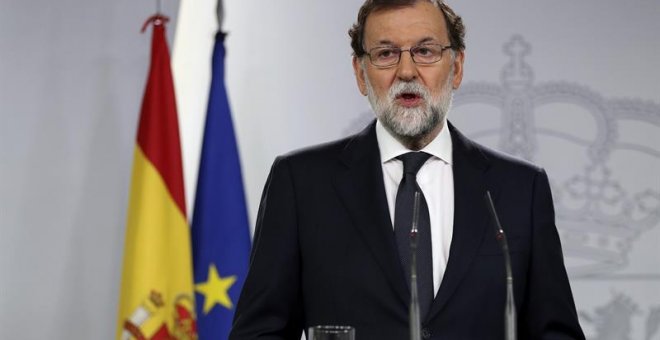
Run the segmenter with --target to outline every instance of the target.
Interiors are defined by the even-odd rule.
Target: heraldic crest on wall
[[[636,240],[646,231],[660,224],[660,182],[650,183],[660,168],[660,151],[654,143],[633,132],[637,131],[648,132],[647,136],[660,135],[660,105],[648,101],[625,99],[608,100],[584,86],[566,82],[551,82],[535,85],[533,71],[523,58],[531,52],[531,46],[520,36],[514,36],[504,47],[504,51],[511,59],[501,72],[501,84],[481,83],[466,83],[456,92],[454,104],[458,108],[472,104],[494,107],[501,117],[497,125],[475,130],[467,134],[491,147],[549,168],[557,213],[557,224],[561,234],[569,272],[573,278],[602,276],[627,267],[628,255]],[[630,178],[631,169],[620,169],[634,164],[639,167],[636,178]]]

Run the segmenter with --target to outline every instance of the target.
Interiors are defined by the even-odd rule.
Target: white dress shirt
[[[417,181],[425,197],[429,210],[431,229],[433,276],[434,296],[438,292],[447,264],[453,232],[454,204],[454,188],[452,164],[452,142],[445,119],[443,128],[436,138],[421,150],[433,156],[422,166],[417,175]],[[392,225],[394,220],[396,196],[399,184],[403,175],[403,163],[395,157],[412,151],[404,146],[387,131],[379,120],[376,125],[376,133],[380,154],[383,173],[384,184]]]

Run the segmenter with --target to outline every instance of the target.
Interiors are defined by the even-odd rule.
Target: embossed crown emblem
[[[584,86],[562,81],[534,84],[534,71],[524,59],[531,51],[531,45],[517,34],[504,47],[504,53],[511,58],[501,71],[499,84],[480,82],[464,84],[455,95],[454,106],[459,113],[452,113],[454,120],[469,120],[468,126],[478,126],[467,133],[470,137],[494,148],[539,164],[548,169],[555,201],[557,224],[562,240],[568,269],[572,277],[590,277],[611,273],[626,266],[632,245],[647,230],[658,225],[660,221],[660,156],[656,137],[660,132],[660,105],[652,102],[633,99],[607,99]],[[478,115],[479,119],[470,120],[471,114]]]

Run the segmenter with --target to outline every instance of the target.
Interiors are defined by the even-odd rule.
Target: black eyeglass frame
[[[438,62],[442,60],[442,55],[445,50],[453,48],[453,45],[429,44],[422,44],[413,46],[408,49],[403,49],[396,47],[391,47],[385,46],[375,47],[364,53],[369,57],[370,63],[374,66],[378,68],[389,68],[398,65],[400,62],[403,52],[409,52],[414,63],[420,65],[430,65]],[[425,47],[429,47],[430,46],[440,46],[440,52],[439,57],[437,60],[430,62],[418,62],[415,58],[415,52],[414,50]],[[399,51],[397,60],[391,64],[383,65],[379,65],[374,62],[372,55],[375,51],[381,49],[390,49],[395,51],[397,50]]]

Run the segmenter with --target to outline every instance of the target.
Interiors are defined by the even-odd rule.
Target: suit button
[[[427,328],[423,328],[421,331],[421,337],[424,339],[430,339],[431,337],[431,331]]]

